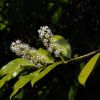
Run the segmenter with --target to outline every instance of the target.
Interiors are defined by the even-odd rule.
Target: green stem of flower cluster
[[[74,58],[71,59],[63,62],[66,64],[70,62],[74,62],[82,60],[95,54],[99,52],[100,52],[100,49],[97,50],[84,55]]]

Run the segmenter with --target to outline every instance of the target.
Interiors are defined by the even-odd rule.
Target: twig
[[[64,62],[66,64],[70,62],[79,61],[91,56],[99,52],[100,52],[100,49],[97,50],[84,55],[74,58],[73,58],[69,60]]]

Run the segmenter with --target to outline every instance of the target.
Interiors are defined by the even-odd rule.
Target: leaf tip
[[[10,95],[9,99],[11,100],[12,99],[12,95]]]
[[[31,85],[33,89],[34,84],[31,80]]]
[[[83,86],[85,86],[85,82],[81,76],[79,74],[78,79],[79,83]]]

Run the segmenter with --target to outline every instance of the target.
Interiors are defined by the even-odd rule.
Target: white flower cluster
[[[10,47],[10,49],[13,51],[11,52],[17,53],[15,54],[29,60],[30,62],[34,63],[34,64],[36,68],[40,68],[43,67],[43,63],[42,65],[39,61],[41,59],[37,56],[34,57],[34,59],[32,53],[36,52],[36,49],[32,47],[31,47],[27,44],[26,43],[22,43],[22,41],[20,40],[16,40],[14,43],[13,41]]]
[[[24,58],[29,59],[31,59],[31,55],[30,54],[36,51],[35,49],[31,47],[27,44],[26,43],[22,43],[22,41],[20,40],[16,40],[14,43],[13,41],[10,47],[10,48],[12,51],[13,52],[17,53],[16,54],[16,55],[21,56]]]
[[[40,27],[39,31],[38,29],[39,37],[43,43],[45,45],[43,46],[47,46],[46,47],[49,52],[54,54],[56,58],[57,57],[61,57],[61,55],[70,57],[71,53],[70,54],[71,49],[70,45],[67,41],[66,43],[67,47],[65,46],[66,47],[62,46],[64,44],[62,43],[57,41],[57,38],[56,38],[53,40],[52,41],[54,35],[53,34],[49,27],[47,26],[44,26]],[[63,37],[57,37],[59,38],[63,38],[62,41],[65,42],[66,40],[65,41]],[[68,55],[67,53],[68,50]],[[66,55],[65,53],[66,51]]]
[[[57,51],[56,49],[56,52],[53,48],[57,46],[59,44],[55,43],[57,44],[53,43],[52,44],[48,42],[50,42],[50,38],[54,35],[53,34],[51,30],[48,26],[41,26],[39,30],[38,29],[39,37],[42,41],[45,47],[46,45],[47,49],[50,53],[54,53],[55,55],[55,57],[59,57],[59,52],[61,51]]]
[[[35,56],[33,56],[31,60],[31,62],[36,66],[34,67],[39,68],[43,67],[44,63],[43,65],[40,61],[40,57],[38,56],[33,57]]]
[[[44,26],[40,27],[39,31],[38,29],[39,37],[42,41],[44,45],[44,46],[48,47],[49,45],[49,40],[53,35],[52,31],[51,30],[48,26]]]
[[[54,54],[57,54],[57,50],[56,53],[53,48],[57,46],[59,44],[52,43],[50,45],[49,43],[48,50],[51,54],[52,53],[54,52]],[[57,57],[57,56],[56,55],[56,57]]]

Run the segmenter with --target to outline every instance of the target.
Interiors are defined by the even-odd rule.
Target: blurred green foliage
[[[28,43],[32,46],[39,47],[42,45],[37,38],[38,38],[38,35],[37,30],[40,26],[45,25],[46,25],[50,26],[55,34],[59,34],[70,40],[67,41],[69,41],[72,47],[72,55],[82,55],[84,54],[100,48],[100,33],[99,28],[100,22],[99,24],[100,13],[99,15],[100,9],[100,1],[98,0],[27,0],[0,0],[0,65],[1,67],[7,63],[15,58],[17,58],[17,56],[11,52],[9,47],[12,41],[17,40],[15,39],[20,39]],[[80,63],[84,63],[87,62],[87,58],[84,62],[80,62],[73,64],[68,64],[69,68],[64,65],[60,68],[59,66],[48,74],[44,79],[40,80],[34,88],[31,88],[31,87],[27,85],[22,89],[19,92],[15,97],[14,100],[34,100],[32,99],[39,100],[66,100],[68,99],[66,95],[69,91],[70,90],[70,86],[73,85],[73,78],[77,76],[74,72],[79,72],[77,68],[75,67],[77,66],[81,67]],[[100,99],[100,79],[99,81],[100,74],[100,70],[99,66],[95,69],[93,77],[92,75],[90,76],[85,88],[80,87],[78,90],[79,91],[76,96],[76,100],[98,100],[99,97]],[[11,89],[13,81],[16,82],[16,78],[12,80],[4,86],[0,92],[0,99],[8,100],[6,99],[8,99],[12,89]],[[43,89],[44,85],[47,88]],[[41,91],[43,92],[38,92]],[[22,97],[20,96],[23,95]]]

